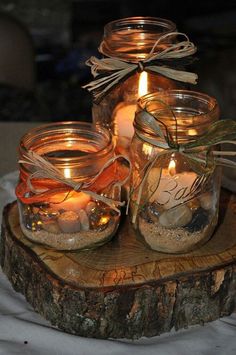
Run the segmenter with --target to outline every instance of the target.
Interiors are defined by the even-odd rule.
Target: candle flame
[[[64,170],[64,174],[65,178],[71,178],[71,172],[70,168],[65,168]]]
[[[143,71],[144,72],[141,72],[139,79],[138,98],[139,97],[140,97],[148,93],[148,76],[147,72]]]
[[[174,176],[176,173],[176,165],[174,160],[172,159],[171,158],[168,168],[168,173],[172,176]]]

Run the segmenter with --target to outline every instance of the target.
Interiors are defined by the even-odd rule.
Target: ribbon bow
[[[92,189],[88,190],[94,183],[98,181],[100,175],[116,161],[121,158],[126,160],[131,168],[131,164],[128,158],[121,155],[116,156],[112,158],[108,161],[106,163],[94,178],[89,181],[88,183],[80,182],[79,183],[69,178],[65,178],[61,171],[58,169],[47,160],[33,151],[29,151],[23,155],[23,159],[19,160],[19,163],[26,164],[33,166],[36,171],[30,175],[27,179],[27,184],[30,191],[37,195],[42,194],[42,198],[45,197],[44,193],[49,191],[49,193],[55,192],[55,193],[59,190],[52,191],[47,189],[35,189],[31,181],[38,178],[47,178],[55,182],[59,182],[59,186],[64,185],[69,186],[72,190],[85,193],[91,196],[93,199],[101,201],[108,205],[114,210],[120,214],[120,210],[116,207],[123,206],[126,202],[117,201],[92,191]],[[126,177],[121,181],[114,184],[120,188],[129,179],[130,173],[130,168],[129,172]],[[22,198],[22,193],[18,186],[16,192],[16,193],[19,198]],[[68,193],[65,198],[66,199],[68,197]],[[30,200],[30,197],[27,198]]]
[[[110,57],[99,59],[93,56],[85,62],[86,64],[91,67],[91,72],[95,79],[82,87],[88,89],[88,91],[93,93],[95,103],[99,103],[112,88],[135,73],[145,70],[149,72],[157,73],[169,78],[175,80],[187,83],[196,84],[198,76],[195,73],[178,70],[172,68],[168,64],[172,62],[174,66],[183,59],[182,58],[193,55],[197,50],[196,46],[191,42],[186,34],[177,32],[171,32],[160,37],[155,43],[147,57],[140,61],[134,63],[121,60],[116,57]],[[163,48],[163,44],[168,37],[172,37],[175,36],[182,36],[183,40],[179,42],[168,45]],[[158,48],[157,52],[154,51]]]
[[[172,134],[168,130],[166,126],[159,118],[154,116],[145,109],[137,114],[136,115],[136,122],[143,126],[150,127],[155,137],[147,136],[136,129],[135,133],[141,140],[154,146],[162,149],[162,151],[156,154],[146,165],[143,170],[143,176],[139,185],[135,188],[131,189],[130,198],[131,200],[134,189],[138,190],[132,222],[135,223],[140,204],[145,183],[151,170],[160,158],[171,156],[174,152],[178,152],[184,156],[190,167],[198,176],[203,175],[208,176],[213,172],[216,165],[226,166],[232,168],[236,168],[236,162],[222,157],[223,156],[236,156],[236,151],[221,151],[211,149],[216,145],[226,143],[236,144],[236,122],[232,120],[221,120],[214,123],[204,135],[196,140],[183,144],[178,144],[177,140],[173,138]],[[161,177],[162,169],[160,169],[159,176],[156,176],[157,185],[156,188],[157,190]],[[176,125],[176,138],[178,134],[177,123]]]

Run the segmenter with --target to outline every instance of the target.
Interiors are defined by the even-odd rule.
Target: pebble
[[[104,210],[97,207],[89,217],[90,219],[91,224],[93,228],[93,229],[97,229],[102,230],[106,227],[110,220],[110,215],[107,213],[104,214]]]
[[[193,199],[189,201],[188,202],[187,204],[189,208],[193,211],[197,210],[200,206],[200,203],[198,199],[196,198]]]
[[[188,206],[184,205],[180,205],[176,207],[165,211],[160,215],[159,220],[160,224],[165,227],[169,228],[173,228],[180,227],[184,226],[190,222],[192,218],[192,212]]]
[[[63,213],[58,217],[58,224],[61,230],[65,233],[74,233],[80,231],[80,222],[79,217],[77,213],[73,211],[67,211]]]
[[[151,204],[147,207],[147,213],[148,219],[150,219],[152,223],[157,223],[159,222],[160,212],[160,206],[156,205],[158,204],[153,203]]]
[[[213,201],[213,197],[211,193],[207,192],[203,194],[199,197],[200,204],[202,208],[206,210],[210,210],[212,207]]]
[[[188,231],[192,233],[202,230],[208,223],[208,213],[201,207],[195,211],[192,218],[191,222],[186,225],[185,226],[184,228],[188,230]]]
[[[43,222],[42,224],[42,228],[46,231],[50,233],[57,234],[61,232],[60,228],[59,227],[59,226],[56,221],[50,220],[46,221],[48,222]]]
[[[81,228],[84,231],[88,231],[90,228],[89,219],[87,214],[85,210],[81,209],[79,212],[79,217]]]
[[[96,206],[97,206],[95,202],[92,201],[88,203],[86,207],[86,211],[88,215],[89,214],[95,210]]]

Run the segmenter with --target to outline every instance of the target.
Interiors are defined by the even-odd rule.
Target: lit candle
[[[57,211],[61,210],[77,212],[78,213],[81,209],[85,209],[90,200],[90,196],[85,193],[73,191],[69,193],[68,198],[64,193],[62,194],[57,194],[56,199],[57,197],[57,201],[63,201],[60,203],[55,203],[53,207]],[[70,168],[65,168],[64,171],[64,176],[67,178],[71,178],[71,172]]]
[[[116,136],[122,137],[126,137],[130,139],[132,138],[134,133],[133,122],[135,114],[136,108],[136,102],[130,102],[132,103],[126,102],[122,102],[117,105],[117,106],[114,111],[114,131]],[[148,83],[147,72],[143,71],[140,75],[139,80],[138,92],[138,96],[137,99],[142,96],[148,93]]]
[[[169,209],[187,201],[195,194],[198,187],[197,179],[198,179],[197,175],[193,172],[176,173],[176,164],[173,158],[171,158],[168,169],[162,169],[161,176],[157,189],[155,190],[155,186],[157,185],[157,179],[159,179],[160,168],[153,168],[150,172],[148,176],[148,186],[151,192],[153,189],[155,191],[151,197],[149,202],[156,202],[163,206],[165,209]]]

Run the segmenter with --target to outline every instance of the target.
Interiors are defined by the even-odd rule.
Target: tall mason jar
[[[93,103],[93,121],[111,129],[116,138],[116,148],[119,153],[127,153],[134,132],[133,123],[136,107],[136,101],[141,96],[154,91],[183,87],[183,85],[177,84],[172,80],[158,74],[144,72],[134,74],[113,88],[102,100],[99,104]],[[111,22],[105,25],[103,39],[99,47],[100,53],[105,57],[113,57],[128,62],[136,63],[144,59],[148,56],[157,40],[163,35],[176,31],[176,25],[172,22],[165,19],[153,17],[132,17],[125,18]],[[159,44],[154,50],[157,51],[166,46],[175,40],[175,36],[169,36],[164,43]]]
[[[139,99],[134,123],[135,131],[131,147],[131,161],[133,165],[132,170],[131,186],[130,217],[139,238],[149,247],[154,250],[167,253],[182,253],[190,251],[206,242],[211,236],[217,224],[219,202],[221,170],[215,167],[212,152],[208,157],[210,164],[207,170],[204,158],[205,147],[201,147],[195,156],[199,163],[189,160],[187,153],[176,149],[169,153],[165,148],[166,141],[161,132],[165,135],[169,134],[178,145],[196,141],[206,133],[212,124],[219,119],[219,108],[215,99],[201,93],[183,90],[171,90],[161,93],[154,93],[143,96]],[[158,135],[155,124],[146,116],[150,114],[161,129]]]
[[[116,231],[119,223],[119,213],[108,205],[101,199],[92,196],[85,191],[91,191],[97,194],[119,201],[120,195],[118,186],[123,177],[118,173],[119,165],[117,161],[113,162],[114,154],[114,148],[110,132],[102,127],[96,127],[92,124],[80,122],[61,122],[41,126],[31,130],[20,140],[19,153],[21,162],[19,182],[16,188],[20,217],[20,225],[25,236],[31,240],[59,250],[69,250],[89,248],[93,248],[105,243],[112,238]],[[51,177],[40,173],[36,167],[27,162],[25,157],[30,151],[45,159],[57,170],[62,178],[71,179],[77,184],[83,183],[82,188],[78,190]],[[103,172],[98,176],[97,175],[110,160],[111,162]]]

